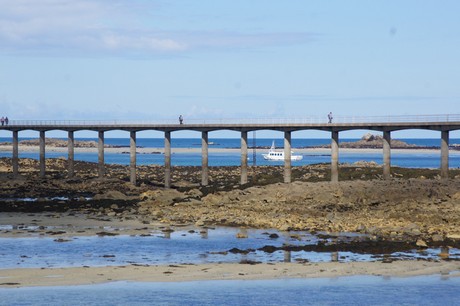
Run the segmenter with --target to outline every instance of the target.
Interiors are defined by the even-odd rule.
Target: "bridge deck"
[[[185,130],[206,131],[226,130],[243,131],[271,130],[288,131],[311,130],[336,131],[343,131],[360,129],[382,131],[393,131],[411,129],[421,129],[441,131],[451,131],[460,129],[460,115],[430,115],[426,116],[353,117],[335,117],[333,123],[327,123],[323,118],[277,119],[230,119],[208,120],[186,120],[183,125],[175,121],[136,121],[116,120],[106,121],[84,120],[10,120],[8,125],[0,126],[0,130],[19,131],[29,130],[44,131],[56,130],[71,131],[89,130],[100,131],[122,130],[129,131],[136,131],[153,130],[169,132]]]

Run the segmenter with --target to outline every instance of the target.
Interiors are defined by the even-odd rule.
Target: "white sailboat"
[[[284,161],[284,150],[279,150],[278,152],[275,148],[275,143],[273,140],[272,145],[268,153],[262,155],[265,160],[280,161]],[[303,156],[301,155],[294,155],[293,151],[291,151],[291,161],[299,161],[303,159]]]

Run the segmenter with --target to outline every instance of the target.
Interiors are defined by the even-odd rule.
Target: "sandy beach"
[[[309,263],[303,264],[297,263],[251,264],[211,264],[189,265],[140,266],[134,265],[107,267],[50,268],[22,269],[0,269],[0,287],[60,286],[104,283],[118,281],[159,282],[178,282],[204,280],[251,280],[301,278],[332,278],[348,276],[368,275],[392,277],[405,277],[427,275],[440,275],[440,277],[460,277],[460,262],[395,261],[391,263],[374,262],[330,263]]]

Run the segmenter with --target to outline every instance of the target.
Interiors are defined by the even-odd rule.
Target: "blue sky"
[[[230,1],[216,0],[110,0],[0,0],[0,113],[12,119],[175,120],[180,113],[187,119],[254,118],[284,118],[325,117],[330,110],[337,116],[367,116],[435,114],[459,114],[460,88],[460,1],[387,0],[383,1],[234,0]],[[426,135],[419,131],[401,135]]]

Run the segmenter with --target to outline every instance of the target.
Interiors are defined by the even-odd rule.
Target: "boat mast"
[[[255,181],[256,177],[256,168],[257,162],[256,145],[256,131],[254,130],[252,134],[252,140],[253,156],[253,160],[252,158],[253,164],[252,162],[253,168],[253,181]]]

